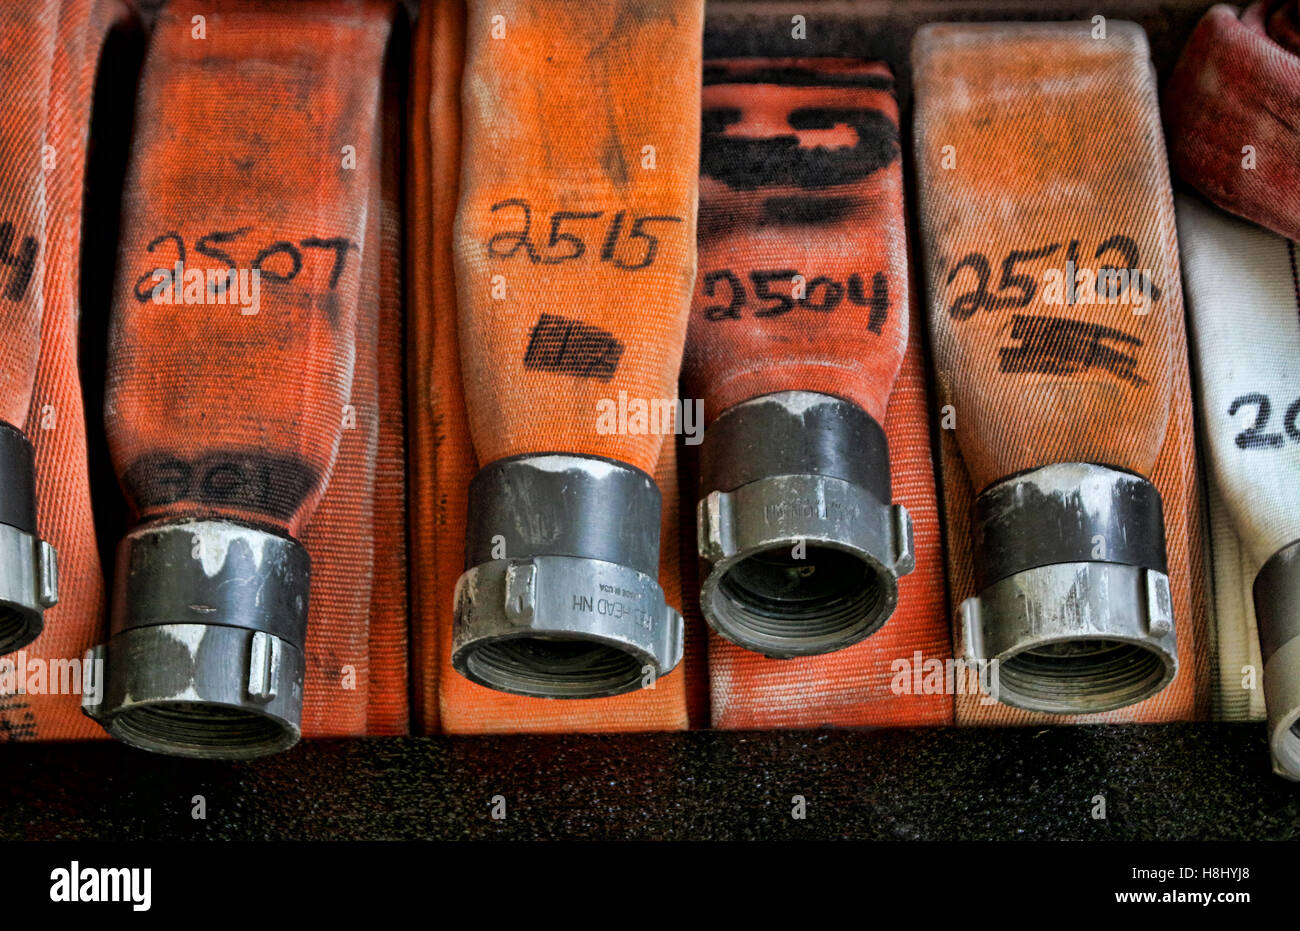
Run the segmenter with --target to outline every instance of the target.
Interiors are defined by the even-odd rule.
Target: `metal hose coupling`
[[[1292,780],[1300,781],[1300,539],[1280,550],[1267,561],[1256,576],[1253,592],[1264,669],[1263,678],[1270,744],[1276,773]]]
[[[1158,693],[1174,678],[1177,668],[1176,634],[1166,560],[1162,506],[1158,489],[1140,475],[1089,463],[1058,463],[1019,473],[996,483],[979,495],[975,506],[973,554],[978,595],[965,600],[958,611],[967,662],[994,665],[992,696],[1004,704],[1029,710],[1066,714],[1095,713],[1128,706]]]
[[[52,546],[37,537],[34,450],[22,432],[8,423],[0,422],[0,655],[7,654],[32,642],[43,630],[43,612],[58,602],[58,574],[56,553]]]
[[[617,695],[647,686],[676,667],[684,651],[682,615],[668,605],[658,581],[661,505],[659,490],[651,476],[625,463],[595,456],[544,453],[509,457],[488,464],[474,477],[469,490],[465,572],[456,583],[452,664],[461,675],[488,688],[527,696],[576,699]]]
[[[887,441],[881,426],[856,404],[830,395],[803,391],[785,391],[762,395],[728,408],[705,432],[700,461],[700,500],[697,507],[698,551],[705,568],[700,601],[705,618],[721,636],[752,651],[779,658],[821,654],[845,648],[876,632],[892,614],[898,601],[898,578],[912,571],[914,564],[911,519],[904,507],[892,503]]]
[[[142,526],[128,534],[119,545],[109,640],[88,652],[86,670],[103,670],[103,681],[85,690],[82,710],[122,742],[147,750],[185,757],[229,759],[251,758],[288,749],[300,736],[311,559],[302,544],[288,537],[224,520],[195,520]]]

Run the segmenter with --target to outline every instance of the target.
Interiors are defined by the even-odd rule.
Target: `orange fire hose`
[[[958,697],[958,722],[1003,723],[1050,720],[1170,720],[1201,716],[1207,695],[1200,539],[1186,347],[1171,194],[1145,34],[1134,24],[1111,21],[1100,26],[1084,24],[931,25],[921,29],[913,46],[921,217],[929,291],[929,317],[941,403],[952,594],[958,605],[964,659],[995,672],[996,696]]]
[[[833,506],[812,509],[813,522],[780,540],[764,539],[759,549],[738,540],[734,549],[750,553],[711,571],[702,599],[717,631],[735,643],[711,637],[709,671],[714,726],[735,727],[951,723],[953,699],[943,690],[913,695],[913,677],[900,669],[950,656],[920,343],[908,338],[910,309],[897,107],[891,74],[885,65],[834,59],[755,59],[706,62],[698,277],[683,374],[683,394],[703,399],[705,415],[702,522],[722,491],[741,510],[742,496],[766,483],[778,489],[778,504],[799,498],[798,482],[809,483],[808,501],[841,494],[856,516],[848,527],[835,527]],[[858,546],[851,533],[888,505],[892,483],[912,517],[916,571],[893,581],[894,553]],[[876,462],[869,441],[811,458],[806,451],[846,427],[818,420],[818,411],[833,412],[880,445]],[[798,399],[801,410],[791,423],[789,460],[735,479],[724,475],[773,455],[782,427],[771,419]],[[882,467],[895,480],[870,497],[852,492],[841,479]],[[726,422],[752,410],[759,413],[752,439],[733,445]],[[768,535],[781,516],[766,517]],[[819,546],[807,540],[815,533],[827,537]],[[760,653],[795,657],[775,662]],[[897,584],[896,605],[887,590]]]
[[[177,0],[160,14],[144,70],[122,226],[122,254],[110,342],[105,420],[114,463],[137,522],[120,547],[103,695],[86,709],[120,740],[148,749],[193,756],[242,757],[280,750],[307,735],[402,732],[406,727],[403,453],[400,377],[398,99],[384,88],[405,66],[394,5],[378,0],[334,0],[324,3]]]
[[[594,698],[621,694],[655,684],[678,664],[683,650],[682,620],[660,584],[662,495],[654,479],[664,438],[674,427],[657,416],[626,417],[627,409],[672,413],[694,272],[702,4],[697,0],[601,4],[517,2],[469,4],[461,100],[463,135],[455,255],[461,370],[478,471],[468,488],[465,569],[456,590],[452,664],[461,675],[494,689],[533,697]]]
[[[40,534],[58,554],[57,604],[43,607],[40,581],[22,609],[15,611],[9,593],[0,619],[0,654],[18,650],[0,660],[0,735],[15,740],[56,740],[92,737],[99,733],[79,712],[80,692],[94,686],[80,662],[98,632],[104,614],[105,590],[91,511],[84,404],[78,364],[82,206],[92,97],[101,51],[109,31],[129,19],[128,7],[120,3],[84,0],[22,0],[0,8],[0,76],[10,93],[0,125],[0,155],[5,163],[0,222],[0,329],[0,428],[7,449],[27,447],[16,460],[6,459],[0,483],[6,541],[0,571],[10,576],[17,556],[28,572],[23,588],[31,593],[32,545]],[[13,546],[14,529],[28,536],[26,546]],[[9,515],[14,505],[25,515],[14,528]]]
[[[413,649],[420,670],[415,681],[418,726],[424,733],[442,729],[454,733],[645,730],[683,728],[686,724],[683,668],[655,682],[655,688],[581,702],[555,702],[488,689],[461,676],[452,669],[453,605],[456,582],[464,566],[468,493],[479,464],[471,438],[462,377],[453,253],[453,223],[458,200],[461,151],[461,75],[465,52],[466,6],[457,0],[426,4],[418,25],[413,56],[410,198],[411,409],[415,415],[412,432],[412,514]],[[675,460],[672,442],[668,437],[654,475],[666,506],[662,517],[659,579],[669,604],[680,605]]]

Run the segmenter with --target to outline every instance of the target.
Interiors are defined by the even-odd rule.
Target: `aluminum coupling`
[[[118,548],[109,640],[88,652],[86,669],[103,678],[83,695],[83,710],[120,741],[145,750],[193,758],[245,759],[282,751],[292,746],[300,737],[310,572],[307,549],[290,537],[223,520],[195,520],[140,526],[125,537]]]
[[[21,431],[7,423],[0,421],[0,656],[26,646],[42,632],[44,611],[58,602],[58,567],[54,547],[37,537],[34,449]]]
[[[873,634],[892,614],[898,601],[898,578],[914,569],[912,526],[906,508],[892,503],[887,441],[881,426],[856,404],[821,392],[785,391],[760,396],[730,407],[706,429],[700,457],[700,499],[697,510],[698,551],[703,564],[700,599],[703,613],[715,632],[740,646],[771,657],[786,658],[827,653],[847,647]]]
[[[1300,781],[1300,539],[1279,550],[1261,568],[1254,581],[1253,592],[1264,669],[1263,678],[1270,747],[1276,773],[1292,780]]]
[[[1153,483],[1136,474],[1090,463],[1059,463],[1029,470],[998,481],[977,497],[973,524],[976,595],[960,604],[959,623],[966,661],[976,664],[998,701],[1017,708],[1060,714],[1086,714],[1122,708],[1155,695],[1171,682],[1177,671],[1176,631],[1167,569],[1161,498]],[[984,677],[984,665],[991,664],[991,675]]]
[[[623,462],[587,455],[544,453],[504,458],[482,467],[469,486],[465,569],[456,586],[452,654],[452,666],[467,679],[495,690],[534,697],[581,699],[617,695],[648,686],[677,667],[683,652],[683,622],[680,613],[668,605],[658,581],[661,507],[659,488],[649,475]]]

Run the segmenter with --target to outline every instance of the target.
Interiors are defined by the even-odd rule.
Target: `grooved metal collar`
[[[58,602],[58,570],[56,553],[51,545],[37,538],[34,450],[20,430],[0,421],[0,655],[20,649],[33,641],[44,629],[44,610]]]
[[[1252,588],[1264,665],[1263,680],[1270,745],[1275,773],[1300,782],[1300,539],[1281,549],[1266,562],[1257,575]]]
[[[894,612],[898,597],[897,579],[914,569],[911,517],[901,505],[891,505],[887,445],[880,426],[852,402],[813,392],[781,392],[759,397],[730,408],[706,431],[701,459],[701,498],[697,510],[698,552],[706,567],[700,594],[703,614],[719,635],[750,650],[780,658],[827,653],[849,646],[876,632]]]
[[[981,493],[976,509],[975,571],[983,590],[960,605],[958,622],[967,661],[994,664],[995,699],[1016,708],[1060,714],[1096,713],[1135,704],[1161,691],[1177,674],[1178,656],[1172,601],[1165,562],[1163,522],[1158,493],[1148,481],[1133,474],[1090,464],[1061,462],[1005,479]]]
[[[44,610],[58,603],[58,570],[56,553],[50,544],[7,524],[0,524],[0,656],[20,649],[35,640],[44,628]]]
[[[110,640],[89,652],[87,668],[104,674],[83,696],[83,711],[121,741],[143,749],[180,756],[235,759],[255,757],[288,749],[300,735],[310,563],[305,548],[288,537],[224,521],[190,521],[138,528],[120,544]]]
[[[615,695],[653,685],[656,678],[671,671],[681,661],[683,628],[681,614],[666,604],[657,580],[629,568],[601,561],[567,556],[539,556],[528,559],[492,561],[467,570],[457,583],[452,662],[458,672],[478,684],[515,694],[554,698],[590,698]]]
[[[654,685],[656,679],[671,672],[682,657],[683,627],[681,615],[666,603],[658,580],[660,500],[657,486],[648,475],[623,463],[589,456],[539,454],[500,460],[482,468],[471,484],[466,539],[466,571],[457,582],[451,663],[457,672],[480,685],[515,694],[554,698],[592,698],[619,694]]]

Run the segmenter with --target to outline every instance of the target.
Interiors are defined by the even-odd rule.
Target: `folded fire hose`
[[[1258,715],[1261,690],[1268,709],[1271,748],[1278,772],[1300,780],[1300,631],[1296,627],[1300,612],[1300,510],[1287,477],[1300,466],[1300,299],[1295,278],[1295,244],[1255,225],[1236,219],[1190,196],[1179,195],[1178,217],[1191,324],[1195,342],[1207,478],[1221,510],[1212,528],[1214,614],[1218,636],[1218,685],[1221,717],[1241,719]]]
[[[86,418],[78,362],[83,195],[93,92],[102,49],[110,29],[128,19],[127,7],[112,0],[13,0],[0,7],[0,79],[6,99],[0,129],[0,156],[4,163],[4,184],[0,186],[0,328],[0,634],[0,672],[0,734],[10,740],[80,739],[99,733],[79,712],[79,695],[94,672],[81,668],[82,655],[94,642],[104,615],[105,589],[92,516],[87,464]]]
[[[945,693],[913,695],[911,675],[899,679],[896,661],[950,656],[920,345],[908,340],[910,307],[901,156],[892,75],[885,65],[838,59],[707,61],[704,73],[699,245],[700,265],[683,369],[683,396],[701,399],[707,425],[700,451],[698,546],[706,573],[700,596],[701,610],[718,635],[710,642],[710,703],[715,727],[950,723],[953,700]],[[891,471],[904,502],[891,504]]]
[[[1243,720],[1267,716],[1274,769],[1300,781],[1300,518],[1291,479],[1300,467],[1300,290],[1295,239],[1300,236],[1300,125],[1285,115],[1300,113],[1300,2],[1271,0],[1244,8],[1214,6],[1199,24],[1172,75],[1165,97],[1172,163],[1177,173],[1237,220],[1190,194],[1178,197],[1178,223],[1201,406],[1202,439],[1211,507],[1213,609],[1217,642],[1216,717]]]
[[[454,218],[458,203],[461,154],[461,79],[465,56],[466,10],[462,0],[437,0],[423,5],[414,43],[412,70],[412,110],[409,169],[409,361],[411,433],[412,647],[416,671],[414,683],[416,728],[420,731],[457,733],[638,731],[685,728],[684,667],[655,682],[655,688],[577,702],[523,696],[484,687],[454,672],[451,662],[455,585],[465,566],[467,505],[470,485],[478,467],[470,431],[461,371],[454,261]],[[673,444],[667,440],[655,475],[666,507],[662,531],[660,583],[670,604],[679,604],[680,577],[674,561],[677,550],[669,544],[676,507]]]
[[[186,756],[245,758],[284,749],[300,736],[403,732],[406,726],[405,583],[400,294],[400,98],[392,80],[405,70],[395,6],[380,0],[331,0],[315,3],[178,0],[160,14],[145,63],[123,209],[121,258],[110,338],[105,420],[112,457],[137,523],[119,546],[109,639],[94,654],[105,663],[103,689],[84,708],[115,737],[142,748]]]
[[[1203,716],[1208,689],[1202,615],[1200,521],[1172,199],[1145,34],[1131,22],[930,26],[920,29],[913,44],[916,155],[931,330],[939,394],[950,574],[962,657],[989,669],[995,704],[958,696],[957,721],[969,723],[1087,720],[1172,720]]]
[[[488,688],[532,697],[589,698],[617,695],[655,685],[679,664],[683,650],[683,623],[660,584],[662,495],[654,477],[664,439],[658,417],[627,417],[626,410],[673,407],[694,273],[702,6],[699,0],[602,4],[519,2],[469,4],[462,88],[462,157],[454,242],[461,372],[478,470],[468,488],[464,573],[456,585],[451,662],[460,675]]]

